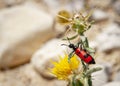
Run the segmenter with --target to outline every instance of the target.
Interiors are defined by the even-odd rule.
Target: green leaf
[[[90,17],[92,15],[93,11],[91,11],[88,13],[89,14],[85,16],[85,20],[87,21]]]
[[[77,79],[76,82],[76,86],[84,86],[82,82],[81,81]]]
[[[75,20],[75,22],[72,26],[73,30],[78,31],[78,34],[83,34],[85,31],[85,25],[84,24],[80,24],[82,23],[78,20]]]
[[[92,86],[92,81],[90,76],[88,79],[88,82],[89,86]]]
[[[89,86],[88,82],[88,78],[86,78],[88,77],[84,78],[84,86]]]
[[[88,76],[95,72],[102,70],[102,68],[100,67],[95,67],[97,68],[93,68],[89,70],[86,72],[86,76]]]
[[[83,27],[79,26],[78,31],[79,34],[82,35],[84,35],[82,34],[86,31],[85,30]]]
[[[83,60],[81,60],[84,70],[86,67],[86,66]]]
[[[72,78],[72,86],[76,86],[75,77],[74,75]]]
[[[68,61],[69,63],[72,56],[73,58],[74,52],[75,51],[72,51],[69,55]]]
[[[93,19],[90,23],[90,24],[94,24],[95,22]]]
[[[65,38],[62,40],[69,40],[67,39],[71,40],[75,39],[78,35],[79,34],[73,36],[71,37]]]
[[[77,43],[76,47],[79,47],[80,44],[82,44],[82,40],[81,40]]]
[[[76,86],[74,81],[72,81],[72,86]]]
[[[89,47],[89,45],[87,37],[85,37],[85,47]]]
[[[86,48],[85,48],[88,52],[93,53],[96,51],[92,48],[88,47]]]
[[[88,66],[90,65],[86,64],[83,60],[81,60],[83,68],[84,73],[85,72],[88,70]]]

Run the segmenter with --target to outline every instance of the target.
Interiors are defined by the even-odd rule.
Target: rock
[[[27,64],[28,65],[25,65],[21,67],[10,70],[7,70],[0,73],[0,77],[1,75],[0,80],[0,86],[14,86],[12,85],[17,86],[39,86],[36,84],[41,84],[44,83],[43,80],[39,77],[39,73],[38,75],[34,70],[31,65]],[[41,82],[42,80],[42,83]]]
[[[63,81],[54,80],[50,81],[42,78],[39,74],[40,73],[36,72],[31,64],[25,64],[27,65],[23,65],[17,68],[11,69],[13,70],[8,70],[0,72],[0,86],[47,86],[49,83],[49,86],[66,86],[66,83]]]
[[[104,66],[105,66],[107,74],[109,77],[109,81],[113,80],[114,76],[116,73],[116,72],[120,70],[120,57],[119,59],[120,54],[120,50],[113,50],[115,51],[106,52],[108,53],[102,52],[97,52],[97,55],[96,62]]]
[[[26,1],[24,0],[1,0],[1,2],[6,6],[4,7],[8,7],[20,4]]]
[[[39,46],[54,36],[54,33],[52,29],[53,23],[53,18],[48,14],[41,10],[37,8],[38,7],[34,5],[30,5],[26,4],[28,5],[22,5],[9,8],[1,10],[0,13],[0,68],[3,68],[16,66],[20,64],[22,64],[29,61],[31,57],[31,55],[38,49],[38,45]]]
[[[105,67],[104,69],[110,79],[111,75],[112,71],[113,73],[113,67],[112,63],[108,62],[105,61],[104,63],[103,61],[101,65]]]
[[[65,43],[59,39],[54,39],[45,44],[42,48],[38,49],[38,50],[33,56],[31,60],[31,62],[35,68],[43,77],[48,78],[53,78],[53,76],[51,76],[51,75],[48,71],[48,67],[49,69],[52,65],[51,61],[57,61],[59,58],[59,56],[63,56],[64,53],[65,55],[66,47],[67,46],[61,46],[61,44]]]
[[[95,10],[94,11],[92,16],[95,21],[100,21],[108,19],[108,14],[105,12],[101,10],[97,9]]]
[[[106,72],[106,68],[104,66],[100,65],[95,65],[92,67],[101,67],[103,69],[92,74],[93,80],[93,86],[101,86],[105,84],[105,82],[106,84],[108,80],[108,76]]]
[[[115,74],[113,78],[114,81],[120,81],[120,72],[119,72],[115,73]]]
[[[64,4],[64,9],[70,10],[72,13],[74,10],[78,11],[83,9],[84,5],[84,0],[76,0],[74,1],[75,0],[66,2],[65,1],[63,2],[67,4]]]
[[[74,8],[76,10],[81,10],[82,9],[84,4],[84,0],[74,0],[76,1],[72,0],[73,1],[69,0],[48,0],[50,1],[46,0],[33,0],[35,1],[41,5],[43,5],[43,7],[53,14],[55,17],[56,15],[56,13],[61,10],[65,10],[63,9],[73,12]]]
[[[106,51],[107,52],[114,49],[119,49],[120,47],[120,29],[118,28],[120,28],[117,24],[113,23],[111,25],[111,23],[106,27],[105,27],[103,32],[96,37],[96,41],[97,43],[95,44],[99,44],[95,46],[97,47],[99,51]]]
[[[5,6],[5,5],[3,1],[4,0],[0,0],[0,9],[4,8]]]
[[[67,84],[67,82],[66,81],[58,80],[54,80],[53,85],[54,86],[66,86]],[[52,86],[52,85],[51,84],[51,86]]]
[[[120,82],[110,82],[104,85],[102,86],[120,86]]]
[[[120,0],[117,0],[113,5],[114,10],[115,8],[116,14],[117,12],[120,16]]]
[[[89,5],[93,7],[97,7],[104,8],[109,7],[112,1],[113,0],[87,0],[89,1]]]

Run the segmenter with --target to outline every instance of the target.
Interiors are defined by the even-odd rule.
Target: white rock
[[[26,0],[2,0],[6,6],[12,6],[18,4],[19,4],[25,1]]]
[[[52,81],[44,79],[40,76],[38,72],[36,72],[31,64],[25,64],[27,65],[23,65],[17,68],[10,70],[8,70],[0,72],[0,86],[48,86],[46,85],[53,86],[67,86],[64,84],[66,84],[65,82],[56,80],[52,80]]]
[[[105,26],[105,30],[100,34],[96,37],[96,41],[97,43],[95,44],[99,44],[97,46],[98,50],[103,51],[108,51],[112,49],[120,48],[120,28],[119,30],[120,27],[116,24],[112,23],[114,24],[109,24],[106,28]]]
[[[106,84],[108,80],[108,76],[105,70],[105,67],[101,65],[95,65],[92,67],[101,67],[103,69],[92,74],[93,80],[93,86],[101,86],[105,84],[105,82]]]
[[[60,80],[56,80],[53,82],[53,86],[66,86],[67,84],[67,82],[65,81]]]
[[[61,46],[61,44],[65,43],[59,39],[54,39],[45,44],[42,48],[38,49],[38,50],[33,56],[31,60],[31,62],[36,69],[38,72],[39,70],[39,73],[43,76],[47,78],[51,78],[53,76],[51,76],[49,72],[48,74],[48,67],[49,69],[52,65],[51,60],[54,61],[58,60],[59,58],[59,56],[63,56],[64,55],[67,48],[65,47],[67,46]]]
[[[39,46],[52,37],[53,37],[54,33],[52,29],[53,22],[53,18],[49,15],[36,7],[37,6],[31,5],[20,5],[22,6],[17,6],[1,10],[0,13],[0,67],[9,67],[18,65],[23,63],[27,61],[29,61],[30,58],[33,53],[38,47]]]
[[[43,83],[44,84],[46,83],[42,80],[43,79],[38,76],[40,75],[36,73],[36,70],[35,72],[32,66],[33,65],[28,64],[26,65],[24,65],[21,67],[10,70],[5,70],[7,71],[0,72],[0,77],[1,75],[0,80],[0,86],[38,86],[38,85]]]
[[[90,6],[95,7],[105,8],[109,6],[110,6],[110,5],[112,1],[113,0],[89,0],[89,4]]]
[[[104,85],[102,86],[120,86],[120,82],[110,82]]]
[[[73,9],[77,10],[81,10],[83,8],[84,4],[84,0],[72,0],[74,1],[68,0],[43,0],[44,3],[42,4],[45,4],[47,9],[52,13],[55,14],[56,17],[56,13],[61,10],[65,9],[71,11],[75,10]],[[40,0],[38,0],[38,1],[39,1]],[[41,2],[40,1],[40,3],[41,3]]]
[[[116,1],[113,5],[113,7],[118,14],[120,15],[120,0],[116,0]]]
[[[97,21],[105,20],[108,19],[108,14],[105,12],[101,10],[97,9],[98,10],[94,10],[93,15],[92,15],[94,20]]]
[[[0,9],[5,7],[5,4],[3,0],[0,0]]]
[[[113,78],[114,81],[120,81],[120,72],[116,72]]]

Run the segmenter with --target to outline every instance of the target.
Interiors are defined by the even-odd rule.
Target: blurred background
[[[66,82],[55,79],[51,75],[48,71],[48,69],[51,65],[50,60],[58,60],[59,56],[64,54],[65,51],[70,51],[66,47],[62,47],[59,45],[66,42],[61,40],[61,38],[64,37],[65,30],[66,32],[65,26],[60,25],[55,21],[55,17],[60,10],[67,10],[71,12],[77,11],[81,12],[86,11],[93,11],[90,19],[95,21],[91,28],[86,34],[90,42],[90,46],[96,49],[95,59],[97,64],[93,66],[99,66],[104,69],[93,74],[93,86],[120,86],[120,0],[0,0],[0,86],[56,86],[66,86]],[[67,33],[67,35],[74,35],[71,33]]]

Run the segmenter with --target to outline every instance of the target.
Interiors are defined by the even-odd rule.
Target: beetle
[[[69,60],[71,58],[71,54],[74,52],[78,57],[86,63],[89,64],[95,64],[95,61],[91,55],[87,53],[88,52],[84,49],[81,48],[83,47],[80,48],[71,43],[69,45],[63,44],[62,45],[68,46],[68,47],[73,49],[73,52],[70,53]]]

